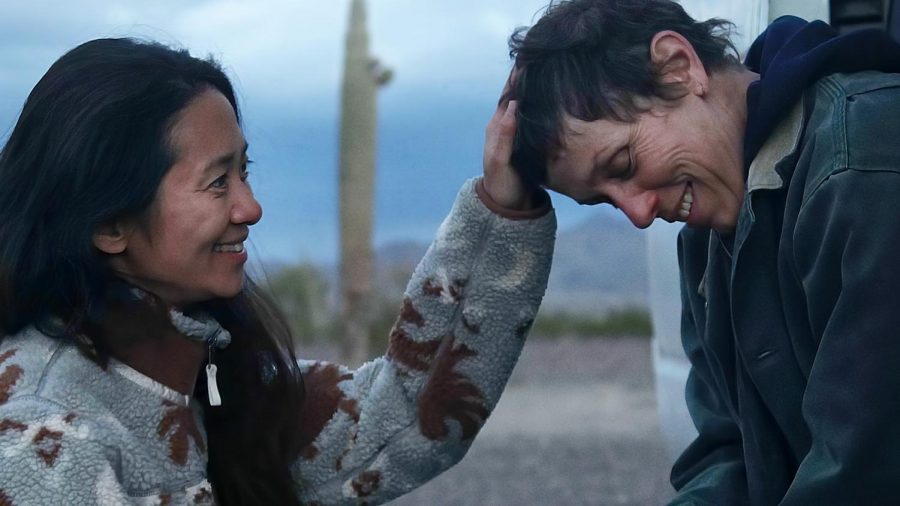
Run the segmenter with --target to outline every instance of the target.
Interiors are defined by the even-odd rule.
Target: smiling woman
[[[169,304],[184,305],[209,299],[233,297],[241,291],[243,277],[243,264],[248,259],[243,244],[248,235],[248,227],[259,221],[263,210],[254,198],[247,179],[246,144],[229,100],[219,91],[208,89],[199,93],[177,116],[170,135],[175,162],[161,181],[157,197],[148,210],[146,223],[141,227],[133,218],[112,223],[97,233],[94,242],[100,251],[110,254],[109,265],[120,277],[157,295]]]
[[[694,20],[677,0],[565,0],[554,3],[532,27],[518,31],[511,37],[515,82],[507,96],[520,104],[513,160],[524,176],[585,203],[610,201],[641,228],[656,218],[685,222],[677,241],[681,302],[680,328],[682,347],[691,365],[684,392],[697,435],[674,464],[670,478],[678,493],[671,504],[718,504],[789,505],[898,503],[900,495],[896,474],[900,468],[900,381],[895,364],[900,363],[899,262],[900,149],[894,139],[900,137],[900,45],[879,29],[840,34],[825,23],[784,16],[772,22],[752,44],[742,65],[731,50],[726,20]]]
[[[0,504],[270,504],[382,502],[414,488],[459,461],[495,405],[516,360],[546,286],[555,229],[554,216],[544,191],[523,185],[507,164],[514,123],[510,108],[500,106],[489,127],[483,179],[468,182],[410,282],[386,355],[352,371],[337,365],[296,359],[286,324],[246,276],[244,240],[263,214],[248,182],[248,151],[232,86],[217,64],[158,44],[124,39],[99,39],[82,44],[58,59],[33,89],[0,156],[0,370]]]

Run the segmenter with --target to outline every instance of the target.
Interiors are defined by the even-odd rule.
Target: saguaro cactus
[[[339,198],[340,225],[341,353],[345,363],[357,365],[368,359],[369,325],[372,317],[371,302],[373,261],[372,244],[372,225],[374,210],[375,144],[376,116],[376,94],[378,87],[387,83],[391,77],[391,73],[370,56],[364,0],[352,0],[346,46],[341,104]]]

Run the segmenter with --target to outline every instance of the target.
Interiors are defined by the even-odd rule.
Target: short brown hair
[[[717,18],[699,22],[690,17],[678,3],[670,0],[569,0],[549,4],[543,15],[532,28],[520,27],[509,37],[510,56],[515,59],[516,77],[504,99],[518,100],[517,129],[511,163],[527,182],[537,185],[545,183],[547,157],[562,147],[562,121],[565,113],[586,122],[609,118],[629,122],[639,110],[634,98],[659,97],[672,100],[685,94],[680,86],[659,82],[657,69],[650,63],[649,46],[653,36],[661,31],[672,30],[684,36],[693,47],[708,71],[740,66],[737,53],[729,38],[733,24]]]

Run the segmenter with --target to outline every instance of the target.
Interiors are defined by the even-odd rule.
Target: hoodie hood
[[[747,94],[748,115],[744,143],[744,156],[745,172],[770,133],[807,88],[821,78],[834,73],[849,73],[870,70],[885,72],[900,72],[900,45],[885,32],[874,29],[860,30],[841,35],[831,26],[821,21],[808,22],[793,16],[784,16],[775,20],[752,44],[744,61],[748,69],[759,74],[761,78],[749,86]]]

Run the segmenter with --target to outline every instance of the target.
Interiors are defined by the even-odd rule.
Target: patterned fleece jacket
[[[428,251],[410,280],[386,355],[355,370],[317,361],[301,361],[307,392],[301,430],[306,444],[291,469],[303,504],[376,504],[414,489],[460,460],[497,402],[518,357],[546,287],[555,237],[555,217],[548,205],[539,213],[499,213],[476,179],[466,183]],[[31,328],[0,341],[0,505],[161,504],[213,504],[214,495],[206,476],[207,450],[199,403],[114,360],[105,371],[63,339],[52,339]]]

